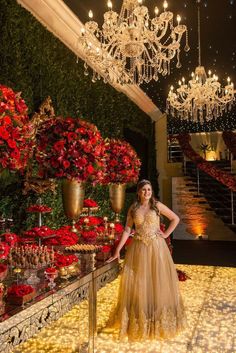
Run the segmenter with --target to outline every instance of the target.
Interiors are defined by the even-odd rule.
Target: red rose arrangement
[[[78,237],[75,233],[70,231],[71,227],[72,226],[63,226],[60,228],[56,230],[50,228],[46,226],[42,226],[40,227],[36,227],[29,230],[24,233],[24,236],[30,238],[28,239],[37,238],[41,238],[43,242],[43,244],[48,245],[55,246],[57,245],[68,246],[76,244],[78,241]],[[54,236],[51,239],[50,236]]]
[[[48,274],[56,274],[57,273],[57,269],[53,267],[50,267],[48,268],[44,271]]]
[[[0,154],[0,170],[7,169],[11,171],[17,171],[15,170],[23,171],[27,164],[32,147],[32,143],[30,137],[31,131],[31,127],[27,113],[27,107],[23,99],[21,98],[20,93],[16,93],[11,89],[3,85],[0,85]]]
[[[137,182],[139,174],[141,163],[135,151],[128,142],[120,140],[113,139],[106,141],[106,172],[104,180],[104,184],[113,183],[133,183]]]
[[[72,232],[71,231],[71,226],[62,226],[62,227],[57,230],[56,230],[55,234],[56,236],[55,238],[46,240],[46,244],[51,245],[58,245],[67,246],[74,245],[78,243],[78,237],[76,233]]]
[[[9,295],[18,297],[22,297],[29,294],[34,292],[34,288],[32,286],[28,285],[19,285],[15,284],[8,288],[7,293]]]
[[[111,250],[111,246],[105,245],[103,247],[102,245],[101,252],[105,253],[109,253]]]
[[[4,236],[5,240],[10,246],[14,246],[18,241],[18,236],[14,233],[5,233],[1,235]]]
[[[104,170],[105,166],[104,161],[104,155],[105,145],[100,133],[95,125],[82,120],[69,117],[66,118],[59,117],[50,119],[43,124],[37,140],[37,144],[38,150],[36,154],[36,158],[39,164],[42,169],[40,173],[52,177],[60,178],[75,179],[81,182],[90,181],[94,183],[94,184],[102,181],[104,174]]]
[[[68,255],[56,254],[55,259],[55,266],[60,268],[61,267],[65,267],[69,266],[74,263],[76,263],[78,262],[78,258],[74,255]]]
[[[52,208],[49,207],[45,205],[40,205],[34,204],[36,205],[32,205],[27,208],[26,211],[32,213],[40,213],[38,212],[44,213],[48,213],[52,212]]]
[[[97,202],[92,199],[85,199],[84,202],[84,207],[98,207],[98,206]]]
[[[103,218],[99,217],[92,216],[89,216],[85,217],[81,217],[79,221],[76,226],[84,240],[89,242],[95,240],[97,236],[98,236],[103,233],[104,233],[105,229],[104,222]]]

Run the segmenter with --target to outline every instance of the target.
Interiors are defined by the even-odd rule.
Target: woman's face
[[[144,185],[138,192],[138,195],[141,201],[146,201],[150,199],[152,195],[152,188],[150,184],[148,184]]]

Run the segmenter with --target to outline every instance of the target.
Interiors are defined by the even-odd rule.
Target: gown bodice
[[[160,218],[156,211],[151,209],[149,210],[144,214],[138,209],[135,213],[133,218],[135,226],[135,234],[134,238],[138,240],[140,240],[147,245],[154,239],[156,239],[158,235],[158,231],[160,230]]]

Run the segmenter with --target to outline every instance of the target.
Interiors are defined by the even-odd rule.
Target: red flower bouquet
[[[68,255],[56,254],[55,259],[55,266],[60,268],[61,267],[65,267],[70,266],[70,265],[78,262],[78,257],[77,259],[76,255]]]
[[[27,107],[24,101],[20,96],[20,93],[14,93],[14,91],[6,86],[0,85],[0,156],[0,171],[4,169],[8,169],[11,171],[19,170],[20,171],[24,170],[28,161],[32,147],[32,143],[30,138],[31,128],[27,114]]]
[[[17,305],[21,305],[33,299],[35,295],[35,290],[32,286],[28,285],[19,285],[15,284],[8,288],[7,293],[7,301],[13,304]]]
[[[1,235],[4,236],[5,240],[10,246],[14,246],[18,241],[18,236],[14,233],[5,233]]]
[[[80,225],[84,225],[88,226],[88,227],[101,225],[103,222],[103,218],[99,217],[92,216],[89,216],[85,217],[80,217],[78,224]]]
[[[98,207],[98,206],[97,202],[92,199],[85,199],[84,202],[84,207]]]
[[[47,268],[45,271],[45,273],[50,274],[56,274],[57,273],[57,269],[53,267],[49,267],[51,268]]]
[[[106,144],[106,174],[104,179],[104,183],[133,183],[137,182],[139,174],[141,164],[140,160],[137,155],[137,154],[130,144],[125,141],[110,139]]]
[[[40,205],[34,204],[36,205],[32,205],[27,208],[27,212],[34,213],[40,213],[38,212],[45,213],[50,213],[52,210],[53,209],[45,205]]]
[[[94,230],[82,230],[81,233],[81,235],[85,241],[90,242],[90,241],[94,241],[98,235],[98,233]]]
[[[105,145],[100,133],[96,127],[96,126],[80,119],[56,117],[47,121],[43,125],[37,140],[38,150],[36,154],[36,158],[40,165],[43,169],[41,174],[45,173],[49,176],[59,178],[75,179],[80,182],[91,181],[94,183],[98,183],[103,179],[104,173],[104,153]]]

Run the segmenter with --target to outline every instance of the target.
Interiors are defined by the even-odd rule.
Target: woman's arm
[[[123,233],[120,241],[115,251],[114,255],[107,260],[107,262],[110,262],[116,259],[116,257],[119,261],[120,257],[120,252],[126,242],[129,237],[131,230],[131,228],[127,227],[125,227],[125,229]]]
[[[166,232],[160,232],[160,234],[163,238],[167,238],[174,230],[178,224],[180,220],[178,216],[171,210],[166,206],[160,202],[158,200],[157,206],[161,214],[168,218],[170,222],[170,223],[168,227],[165,231]]]
[[[128,212],[126,224],[125,229],[123,233],[119,243],[117,247],[116,248],[114,255],[107,260],[107,262],[110,262],[116,259],[116,257],[119,261],[120,257],[120,252],[123,247],[125,244],[130,235],[133,223],[133,219],[131,210],[131,206]]]

